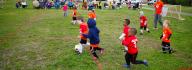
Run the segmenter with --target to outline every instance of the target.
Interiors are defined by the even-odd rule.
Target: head
[[[137,34],[137,32],[136,28],[130,28],[128,36],[133,36]]]
[[[77,23],[80,24],[83,22],[84,22],[84,18],[82,16],[78,16],[77,19]]]
[[[130,20],[128,19],[124,19],[124,26],[126,26],[130,24]]]
[[[164,20],[163,23],[163,27],[165,28],[169,27],[169,25],[170,21],[168,20]]]
[[[88,13],[91,13],[92,11],[93,10],[88,10]]]
[[[144,12],[142,11],[139,12],[141,17],[142,16],[144,15]]]
[[[76,10],[78,8],[74,7],[73,10]]]

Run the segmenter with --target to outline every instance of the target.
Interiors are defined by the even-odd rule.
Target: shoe
[[[146,31],[149,33],[150,33],[150,31]]]
[[[130,65],[124,64],[123,67],[128,68],[130,68]]]
[[[169,51],[169,54],[173,53],[172,52],[171,48]]]
[[[158,30],[158,28],[154,28],[154,30]]]
[[[148,64],[147,60],[143,60],[145,66],[148,66]]]
[[[103,54],[104,50],[105,49],[101,49],[100,53]]]

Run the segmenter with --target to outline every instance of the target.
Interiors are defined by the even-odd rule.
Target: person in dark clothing
[[[99,50],[102,55],[104,49],[102,48],[100,48],[99,43],[100,43],[99,34],[100,31],[99,30],[96,26],[96,21],[93,19],[89,18],[87,22],[89,30],[88,34],[84,34],[82,35],[90,40],[90,48],[91,52],[94,57],[94,59],[95,59],[99,58],[97,54],[96,53],[97,50]]]

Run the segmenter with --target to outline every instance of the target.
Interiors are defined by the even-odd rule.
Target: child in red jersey
[[[124,25],[123,23],[124,29],[123,27],[123,32],[119,38],[122,42],[121,42],[125,49],[126,52],[128,50],[126,46],[124,44],[125,40],[128,38],[128,34],[130,27],[129,28],[130,21],[127,17],[125,20],[124,18]]]
[[[172,34],[171,28],[170,30],[168,23],[169,25],[169,21],[167,20],[166,19],[163,23],[163,33],[160,38],[161,40],[162,38],[162,49],[163,53],[166,53],[167,50],[171,55],[172,51],[172,50],[170,46],[170,38]]]
[[[142,60],[136,60],[138,52],[138,49],[136,44],[138,40],[136,36],[135,36],[137,32],[136,28],[130,28],[129,32],[128,37],[125,42],[124,44],[125,44],[128,49],[127,53],[126,51],[125,59],[127,64],[124,65],[125,67],[130,68],[130,62],[133,64],[143,64],[147,66],[148,66],[147,61],[146,60],[140,61]]]
[[[87,44],[88,46],[87,42],[87,38],[82,35],[83,34],[88,34],[88,26],[86,22],[85,22],[83,17],[82,16],[78,16],[77,19],[77,23],[81,24],[80,25],[80,30],[79,28],[80,34],[79,38],[80,36],[80,44],[79,42],[78,46],[75,47],[75,51],[80,54],[81,54],[83,50],[83,46],[84,48]]]
[[[143,35],[143,30],[146,30],[149,34],[150,32],[147,26],[147,17],[145,16],[144,15],[143,11],[140,11],[140,33],[141,31],[140,35]]]
[[[75,24],[77,23],[77,10],[75,6],[73,9],[72,19],[72,23]]]

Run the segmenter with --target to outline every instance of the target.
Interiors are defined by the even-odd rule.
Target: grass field
[[[71,25],[71,16],[63,17],[63,13],[62,10],[48,9],[50,10],[37,10],[30,7],[26,9],[14,9],[14,2],[15,1],[11,0],[7,2],[5,9],[0,9],[0,70],[98,70],[96,63],[92,59],[92,58],[87,50],[84,50],[83,54],[79,56],[74,53],[74,46],[78,43],[79,39],[77,37],[79,34],[79,25]],[[131,69],[136,70],[169,70],[192,69],[192,45],[191,47],[192,39],[192,23],[192,17],[184,16],[185,20],[183,21],[171,18],[163,18],[171,20],[171,24],[170,25],[173,31],[171,46],[177,51],[172,54],[162,54],[160,45],[161,41],[159,38],[161,34],[161,27],[157,30],[153,30],[153,11],[143,10],[145,14],[148,18],[148,22],[151,33],[146,33],[142,36],[138,34],[137,36],[139,40],[138,44],[139,52],[138,59],[147,59],[149,63],[149,67],[145,67],[144,65],[132,65]],[[127,69],[121,66],[125,63],[123,49],[118,38],[121,33],[123,27],[123,23],[122,19],[129,16],[131,20],[131,27],[136,27],[139,31],[139,15],[137,10],[128,10],[125,8],[117,10],[96,10],[97,16],[97,25],[101,32],[100,34],[101,42],[100,46],[106,49],[103,55],[99,55],[101,56],[99,61],[102,66],[102,70],[125,70]],[[85,17],[87,17],[87,11],[83,10],[78,11]]]

